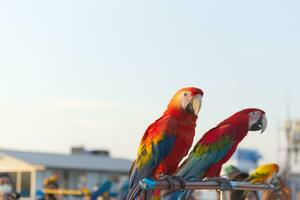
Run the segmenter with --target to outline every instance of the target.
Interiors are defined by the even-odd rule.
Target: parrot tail
[[[125,200],[138,200],[139,193],[141,192],[141,188],[137,185],[132,188],[130,189],[129,190],[126,196]]]

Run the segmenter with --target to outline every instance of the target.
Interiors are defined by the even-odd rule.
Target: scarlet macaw
[[[136,197],[139,181],[145,178],[154,178],[156,179],[161,178],[165,175],[171,175],[175,173],[182,158],[186,156],[192,144],[195,133],[196,122],[202,103],[203,92],[200,88],[188,87],[179,90],[172,98],[162,116],[148,127],[144,134],[139,147],[137,157],[133,163],[130,172],[129,187],[129,191],[126,199],[130,199]]]

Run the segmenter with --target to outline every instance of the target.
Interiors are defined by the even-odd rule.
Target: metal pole
[[[219,198],[220,200],[224,200],[224,191],[219,191]]]
[[[185,183],[185,187],[183,188],[180,182],[174,179],[173,181],[175,190],[184,189],[193,190],[209,189],[226,190],[274,190],[274,185],[270,184],[254,184],[246,182],[240,182],[230,181],[230,186],[225,186],[216,181],[186,181]],[[169,190],[170,186],[168,181],[162,180],[155,180],[144,178],[146,179],[144,179],[140,181],[140,185],[141,189],[146,190],[152,190],[156,189],[163,190]]]
[[[219,200],[231,200],[231,191],[229,190],[224,191],[226,190],[222,191],[218,191],[218,196]]]
[[[145,178],[139,182],[139,187],[136,187],[136,189],[133,193],[129,198],[131,200],[143,190],[147,192],[147,191],[156,190],[156,189],[161,190],[165,190],[169,191],[171,187],[175,190],[189,190],[194,191],[192,190],[210,189],[219,191],[219,196],[220,200],[230,200],[230,191],[233,190],[248,190],[252,191],[257,190],[273,190],[275,189],[274,185],[270,184],[254,184],[246,182],[240,182],[230,181],[228,180],[229,184],[223,184],[220,182],[216,180],[217,181],[208,180],[200,181],[202,180],[196,181],[186,181],[184,185],[176,179],[173,179],[172,182],[165,180],[154,180],[146,178]],[[227,193],[228,199],[224,196],[226,191]]]

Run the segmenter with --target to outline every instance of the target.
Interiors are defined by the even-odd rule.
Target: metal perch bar
[[[217,181],[206,180],[202,181],[187,181],[185,182],[185,186],[183,189],[181,183],[177,180],[173,180],[174,184],[174,189],[176,190],[185,189],[194,190],[213,189],[222,190],[253,190],[251,191],[258,190],[273,190],[275,189],[274,185],[270,184],[254,184],[246,182],[243,182],[229,181],[230,185],[224,185],[221,183]],[[155,180],[144,178],[146,179],[144,179],[140,181],[140,186],[142,190],[152,190],[156,189],[165,190],[169,190],[170,186],[169,182],[164,180]]]

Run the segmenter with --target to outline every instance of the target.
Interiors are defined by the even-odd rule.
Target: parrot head
[[[247,123],[248,125],[248,131],[257,131],[261,130],[261,134],[266,129],[267,125],[267,119],[263,110],[255,108],[247,108],[236,113],[228,119],[239,119]]]
[[[193,87],[186,87],[188,88],[183,88],[177,91],[176,93],[171,100],[165,113],[169,114],[170,113],[174,113],[172,114],[179,113],[185,113],[190,115],[197,116],[201,108],[202,102],[203,92],[201,89]]]
[[[279,172],[279,166],[275,163],[271,163],[266,165],[269,166],[272,170],[272,172],[277,173]]]
[[[249,119],[248,127],[249,131],[257,131],[261,130],[261,133],[264,132],[267,126],[267,119],[265,115],[265,112],[259,109],[255,109],[254,108],[250,109],[247,109],[244,111],[248,112],[248,121]]]
[[[266,129],[267,125],[267,119],[264,111],[256,108],[247,108],[236,113],[219,124],[220,125],[227,124],[225,123],[232,122],[236,122],[239,124],[244,124],[244,128],[247,129],[249,130],[247,131],[257,131],[261,130],[261,134]]]

